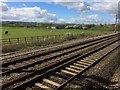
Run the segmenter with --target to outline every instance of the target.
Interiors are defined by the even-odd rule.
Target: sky
[[[40,22],[57,23],[66,23],[83,24],[111,24],[115,23],[115,19],[118,9],[118,4],[119,0],[75,0],[77,1],[73,0],[18,0],[0,0],[0,4],[1,12],[0,16],[2,17],[1,21],[14,21],[31,22]]]

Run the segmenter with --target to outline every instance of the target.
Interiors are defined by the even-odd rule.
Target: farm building
[[[88,24],[84,25],[84,23],[81,28],[81,29],[86,30],[95,26],[94,24]]]
[[[45,28],[50,29],[80,29],[87,30],[89,28],[93,27],[95,25],[89,24],[86,25],[82,24],[84,25],[79,24],[75,24],[73,25],[60,25],[48,26]]]
[[[67,29],[73,29],[73,25],[68,25],[64,28]]]
[[[45,27],[48,29],[51,29],[51,27],[49,26]]]
[[[73,25],[74,30],[75,29],[78,29],[82,26],[78,25]]]
[[[78,24],[74,24],[76,25],[68,25],[64,28],[69,29],[81,29],[82,27],[82,25]]]
[[[51,29],[56,29],[56,26],[51,26]]]
[[[80,29],[86,30],[89,28],[86,26],[82,26],[82,28]]]
[[[65,25],[58,25],[57,24],[56,29],[64,29],[65,27]]]
[[[58,25],[54,26],[47,26],[47,29],[64,29],[65,27],[65,25]]]

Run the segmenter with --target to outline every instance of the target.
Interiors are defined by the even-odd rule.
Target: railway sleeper
[[[35,87],[36,86],[43,89],[48,90],[54,90],[52,88],[47,86],[40,83],[35,83]]]
[[[50,80],[54,80],[53,81],[61,84],[65,82],[65,79],[59,77],[55,75],[54,76],[50,76]]]
[[[72,68],[66,67],[65,69],[70,71],[78,73],[79,72],[81,71],[79,70],[77,70]]]
[[[58,87],[56,86],[51,83],[46,81],[43,81],[40,83],[46,86],[51,87],[53,90]]]
[[[77,63],[87,66],[91,65],[89,64],[84,62],[78,61],[77,62]]]
[[[70,67],[78,70],[83,70],[81,68],[75,65],[70,65]]]
[[[60,71],[66,74],[73,75],[71,76],[76,75],[76,73],[66,70],[62,70]]]
[[[88,67],[88,66],[80,64],[81,63],[75,63],[73,64],[82,68],[84,68]]]

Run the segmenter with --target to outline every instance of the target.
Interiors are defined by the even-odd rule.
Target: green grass
[[[111,28],[104,26],[106,27],[95,26],[97,27],[94,27],[88,30],[73,29],[50,29],[36,28],[31,28],[17,27],[2,27],[2,38],[10,38],[25,37],[39,36],[52,35],[65,34],[70,32],[72,34],[79,34],[83,33],[90,34],[88,33],[95,34],[100,34],[108,32],[108,33],[112,31]],[[4,34],[7,29],[8,33],[7,35]]]
[[[2,49],[3,51],[1,52],[5,53],[17,51],[24,51],[31,50],[39,48],[46,47],[46,46],[56,44],[61,43],[67,40],[67,41],[75,39],[80,39],[88,37],[92,37],[98,35],[109,33],[113,32],[111,28],[109,27],[104,26],[106,27],[95,26],[97,27],[94,27],[90,29],[86,30],[74,29],[53,29],[55,30],[50,29],[36,28],[31,28],[15,27],[2,27],[2,38],[10,38],[25,37],[43,36],[50,35],[57,35],[69,33],[74,34],[81,34],[77,36],[75,35],[72,36],[72,35],[67,36],[67,35],[61,38],[58,37],[54,38],[49,38],[44,41],[45,40],[42,40],[38,42],[33,42],[28,44],[24,43],[20,43],[18,44],[14,43],[14,39],[12,42],[12,44],[4,45],[3,45]],[[6,35],[4,34],[6,30],[7,31],[10,32]],[[22,38],[25,39],[21,41],[25,42],[23,41],[26,39]]]

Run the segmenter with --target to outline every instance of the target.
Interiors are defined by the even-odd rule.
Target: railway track
[[[25,55],[30,53],[30,55],[31,55],[33,51],[27,53],[19,54],[12,57],[11,56],[7,56],[10,58],[6,58],[4,57],[2,58],[3,62],[2,60],[2,66],[5,67],[5,68],[2,68],[5,69],[8,65],[19,63],[17,62],[29,61],[29,59],[33,59],[33,58],[42,56],[46,54],[54,53],[65,50],[66,49],[72,48],[73,47],[78,46],[85,43],[85,44],[91,42],[91,40],[88,41],[87,41],[83,43],[78,43],[74,45],[74,44],[69,46],[69,44],[67,47],[63,47],[62,49],[62,47],[55,49],[48,51],[43,52],[41,51],[43,53],[37,53],[37,51],[35,52],[33,52],[39,54],[39,56],[35,56],[37,55],[33,56],[35,55],[31,56],[30,58],[28,54],[27,58],[23,58],[19,58],[20,55],[23,56],[23,54],[25,54]],[[93,41],[101,39],[102,41],[102,38],[97,38],[92,40]],[[13,58],[17,57],[20,59],[15,59]],[[110,37],[108,38],[112,38],[113,35],[110,36],[112,37],[108,36]],[[104,36],[104,38],[105,38],[105,37]],[[64,46],[65,46],[65,45],[64,44]],[[5,59],[6,59],[6,60],[5,61]],[[4,71],[5,70],[3,70],[3,71]]]
[[[26,62],[20,63],[22,66],[19,66],[18,62],[17,65],[12,65],[12,67],[17,66],[18,67],[12,68],[11,70],[9,70],[2,73],[3,77],[5,75],[13,73],[18,72],[18,69],[20,71],[20,69],[27,68],[32,66],[33,67],[33,65],[38,64],[38,63],[43,63],[44,62],[50,61],[51,58],[52,61],[55,61],[53,60],[54,58],[59,57],[63,55],[63,58],[65,54],[68,54],[73,52],[84,48],[94,44],[93,45],[97,43],[103,42],[104,40],[107,40],[108,38],[107,39],[102,39],[103,40],[96,41],[91,43],[88,43],[89,44],[83,45],[83,46],[81,45],[81,46],[77,46],[78,47],[70,48],[70,49],[68,49],[65,51],[65,50],[61,52],[58,52],[58,54],[55,54],[53,53],[53,55],[50,54],[50,55],[44,56],[44,57],[48,57],[43,59],[43,56],[41,60],[37,59],[36,60],[35,59],[29,60],[29,62],[27,61],[27,63]],[[4,63],[3,63],[3,68],[4,68]],[[110,38],[109,39],[110,39]],[[8,63],[9,64],[9,63]],[[11,65],[10,65],[11,66]],[[23,74],[24,74],[24,73]]]
[[[73,47],[68,48],[62,51],[63,50],[59,50],[56,52],[46,56],[43,59],[43,56],[41,60],[39,57],[38,61],[34,62],[35,58],[31,64],[30,62],[27,66],[26,63],[24,66],[15,68],[2,73],[3,75],[3,79],[5,75],[8,75],[12,73],[20,72],[21,73],[22,71],[23,75],[22,74],[19,75],[22,75],[22,76],[14,80],[9,81],[5,83],[2,85],[4,90],[5,88],[10,86],[10,88],[12,84],[13,86],[11,87],[15,89],[15,86],[18,85],[18,86],[21,85],[16,82],[21,81],[22,81],[23,84],[23,81],[22,80],[26,79],[27,76],[27,78],[30,77],[30,78],[33,77],[31,78],[37,77],[35,76],[39,74],[37,73],[41,74],[46,70],[51,69],[58,66],[60,64],[66,63],[69,60],[71,60],[75,58],[80,56],[80,57],[84,58],[82,57],[86,55],[89,53],[89,54],[94,52],[96,52],[91,50],[95,49],[98,50],[107,46],[117,41],[119,39],[114,37],[116,37],[116,34],[115,36],[113,35],[114,36],[109,37],[111,36],[108,37],[97,40],[96,40],[93,42],[86,43],[84,44],[76,45]],[[31,71],[28,70],[28,67],[31,67],[36,68],[34,67],[33,66],[37,65],[35,64],[39,65],[37,66],[44,65],[40,67],[36,67],[40,69],[35,70],[35,69]],[[26,74],[26,70],[23,69],[27,68],[27,72]],[[47,62],[49,64],[44,64]],[[73,65],[72,67],[74,68]],[[66,68],[69,69],[71,68]],[[75,69],[70,69],[73,70]],[[32,79],[27,79],[30,80]],[[46,57],[48,58],[45,58]],[[4,63],[3,64],[4,66]]]
[[[32,87],[35,90],[36,90],[36,88],[40,90],[42,89],[51,90],[59,90],[63,89],[66,85],[70,83],[70,81],[71,81],[79,75],[81,74],[94,65],[104,58],[104,57],[114,50],[119,47],[118,43],[119,42],[115,43],[99,51],[94,53],[87,57],[81,60],[74,61],[73,60],[71,64],[71,61],[70,61],[60,66],[48,71],[48,72],[45,73],[37,77],[39,77],[39,78],[37,82],[33,84],[36,86]]]
[[[108,38],[102,39],[97,41],[91,42],[86,44],[80,45],[74,47],[68,48],[64,50],[59,51],[51,53],[50,54],[35,58],[29,59],[30,58],[26,59],[20,60],[8,62],[7,63],[3,63],[2,66],[3,69],[9,69],[1,74],[3,75],[6,75],[21,69],[31,67],[31,66],[34,67],[32,66],[39,63],[43,63],[54,59],[54,58],[61,57],[65,55],[81,49],[85,48],[98,43],[105,41],[114,37],[110,37]]]
[[[2,60],[3,62],[7,62],[11,61],[9,62],[13,61],[12,62],[16,60],[19,60],[29,58],[33,58],[31,57],[35,58],[32,56],[36,56],[34,57],[41,55],[50,53],[58,51],[64,49],[68,48],[73,47],[76,45],[78,45],[88,43],[92,41],[98,40],[104,38],[106,38],[117,35],[117,33],[112,34],[108,35],[107,35],[95,37],[93,38],[82,40],[77,40],[69,43],[65,43],[55,46],[47,48],[46,48],[35,50],[30,51],[21,53],[16,53],[5,55],[2,56]]]

